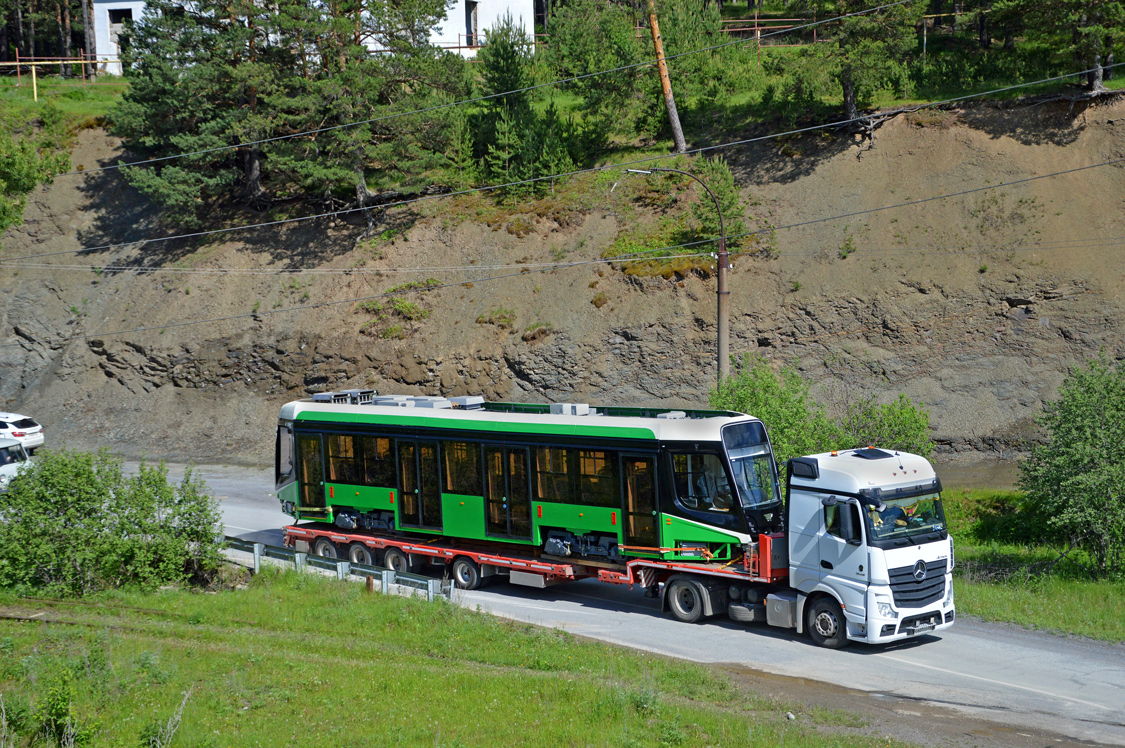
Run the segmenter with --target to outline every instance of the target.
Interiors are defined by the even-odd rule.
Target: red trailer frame
[[[297,540],[304,540],[312,546],[318,538],[326,538],[334,543],[344,545],[359,543],[376,550],[395,548],[407,554],[430,559],[432,563],[450,564],[460,556],[470,559],[482,567],[486,565],[523,573],[540,575],[551,583],[593,578],[603,582],[620,585],[640,584],[649,587],[675,574],[701,575],[727,579],[733,582],[775,584],[785,582],[788,577],[788,565],[773,567],[774,543],[786,543],[784,534],[762,534],[749,556],[724,563],[690,563],[652,559],[633,559],[623,564],[611,564],[595,561],[568,560],[542,555],[516,555],[508,547],[501,551],[476,545],[454,545],[457,540],[444,538],[428,541],[407,537],[390,537],[341,531],[333,526],[313,525],[288,525],[284,529],[284,542],[287,547],[295,547]]]

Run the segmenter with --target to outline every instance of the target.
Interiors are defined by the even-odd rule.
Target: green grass
[[[67,118],[75,123],[104,117],[128,86],[123,78],[112,76],[102,76],[96,81],[83,86],[81,78],[63,80],[55,76],[38,77],[38,102],[34,101],[30,77],[26,73],[22,78],[22,85],[17,86],[15,75],[0,77],[0,108],[37,118],[46,102],[52,102]]]
[[[1057,561],[1062,549],[1039,541],[1044,531],[1041,521],[1022,508],[1020,491],[956,489],[943,492],[943,501],[956,550],[955,591],[958,612],[988,620],[1014,623],[1033,628],[1069,633],[1114,642],[1125,642],[1125,622],[1120,615],[1121,601],[1125,599],[1125,580],[1093,580],[1087,570],[1091,559],[1080,550],[1072,551],[1065,560]]]
[[[288,572],[266,571],[243,590],[213,595],[174,590],[154,594],[118,593],[97,599],[104,607],[56,606],[0,594],[0,609],[28,613],[41,611],[80,625],[47,625],[0,621],[0,690],[22,736],[33,730],[33,714],[52,702],[73,700],[71,712],[93,736],[88,745],[133,746],[169,717],[190,687],[191,692],[174,745],[185,747],[292,743],[357,746],[819,746],[883,746],[889,743],[846,732],[862,723],[835,711],[803,708],[744,690],[722,670],[584,641],[558,631],[507,622],[446,603],[365,594],[361,585]],[[797,722],[786,722],[785,710],[800,714]]]

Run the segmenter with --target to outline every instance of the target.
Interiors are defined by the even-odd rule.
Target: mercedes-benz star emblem
[[[926,578],[927,570],[925,562],[922,560],[918,560],[913,569],[913,577],[920,582]]]

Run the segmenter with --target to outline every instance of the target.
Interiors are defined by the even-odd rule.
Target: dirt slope
[[[32,195],[23,224],[2,237],[2,258],[98,247],[84,252],[8,262],[0,267],[0,405],[41,418],[52,442],[85,448],[106,445],[127,455],[264,463],[272,457],[272,426],[280,403],[323,389],[370,386],[386,392],[484,394],[491,398],[637,404],[699,405],[714,380],[715,291],[713,277],[638,279],[594,263],[545,273],[523,271],[543,263],[597,258],[625,225],[622,216],[599,206],[567,217],[519,216],[489,223],[464,220],[434,201],[417,217],[391,212],[386,238],[357,242],[364,229],[336,219],[166,243],[128,243],[168,234],[155,211],[111,171],[63,178]],[[898,117],[879,130],[873,146],[835,137],[775,142],[727,153],[758,218],[779,227],[776,259],[738,259],[732,278],[732,348],[799,363],[821,399],[835,407],[868,393],[886,401],[902,393],[929,406],[945,456],[1016,450],[1035,432],[1031,420],[1071,367],[1104,348],[1114,357],[1125,357],[1125,261],[1125,165],[1117,164],[1001,187],[1005,183],[1125,157],[1125,103],[1072,111],[1065,105],[973,109]],[[430,315],[414,322],[392,313],[382,321],[348,301],[426,278],[457,284],[416,297]],[[120,145],[100,131],[82,132],[72,161],[87,168],[111,162]],[[94,272],[112,264],[175,267],[179,273]],[[876,209],[982,187],[992,188],[888,210]],[[178,322],[252,314],[256,316],[177,327]],[[295,313],[285,308],[325,302],[343,302]],[[282,275],[294,267],[334,273]],[[119,336],[109,331],[151,328]]]

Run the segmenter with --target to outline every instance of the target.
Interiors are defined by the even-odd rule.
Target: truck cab
[[[796,625],[823,646],[842,647],[849,641],[884,643],[950,627],[955,619],[952,580],[954,554],[941,503],[941,484],[928,460],[916,454],[871,448],[824,453],[788,461],[786,522],[789,557],[789,584],[797,595]]]

